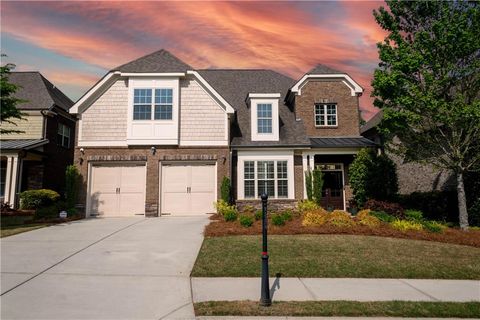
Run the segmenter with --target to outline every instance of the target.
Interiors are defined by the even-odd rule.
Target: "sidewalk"
[[[446,301],[457,302],[480,301],[480,281],[470,280],[429,280],[407,279],[368,279],[346,278],[270,278],[272,300],[277,301],[310,301],[315,300],[319,301],[334,300],[361,301],[390,301],[394,300],[413,301]],[[191,278],[193,299],[194,302],[214,301],[259,300],[260,296],[260,278]]]

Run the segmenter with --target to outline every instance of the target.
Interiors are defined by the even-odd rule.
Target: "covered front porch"
[[[43,146],[49,141],[46,139],[29,139],[27,140],[4,140],[0,141],[1,158],[0,167],[0,199],[1,203],[6,203],[12,208],[19,208],[19,203],[18,194],[22,191],[29,189],[41,189],[43,186]]]
[[[312,145],[311,149],[302,153],[303,165],[304,173],[308,170],[320,169],[323,174],[323,182],[321,206],[329,210],[339,209],[342,210],[350,210],[350,202],[353,198],[353,193],[349,183],[349,178],[348,173],[350,164],[353,162],[357,153],[364,147],[375,147],[374,142],[362,137],[355,137],[353,138],[311,138]],[[304,183],[304,198],[307,198],[306,187]]]

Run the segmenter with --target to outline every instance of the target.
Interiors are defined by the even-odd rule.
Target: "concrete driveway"
[[[91,219],[53,226],[1,239],[1,319],[194,319],[189,275],[202,242],[203,227],[208,223],[208,216],[193,217],[129,218]]]

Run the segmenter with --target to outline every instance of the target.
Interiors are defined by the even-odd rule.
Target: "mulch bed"
[[[1,213],[0,211],[0,216],[4,217],[15,216],[33,216],[35,212],[35,210],[18,210],[6,208],[2,208]]]
[[[466,232],[455,228],[448,228],[442,233],[433,233],[425,231],[412,231],[404,232],[391,228],[387,223],[382,223],[379,227],[371,228],[360,225],[348,228],[340,228],[326,225],[315,227],[308,227],[302,226],[302,218],[297,216],[291,221],[287,221],[284,226],[273,226],[269,220],[268,230],[268,234],[279,235],[310,234],[344,234],[359,235],[376,236],[419,240],[434,241],[455,244],[480,247],[480,231],[470,231]],[[239,235],[257,235],[261,234],[261,221],[255,221],[251,227],[244,227],[240,225],[238,221],[234,222],[225,222],[217,213],[209,218],[213,221],[205,227],[204,235],[208,237],[213,237]]]

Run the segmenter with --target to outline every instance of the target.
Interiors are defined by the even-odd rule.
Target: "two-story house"
[[[351,193],[348,184],[347,169],[354,156],[362,147],[375,145],[371,141],[360,136],[358,99],[363,89],[347,74],[319,65],[297,81],[271,70],[215,69],[194,69],[165,50],[160,50],[111,70],[88,91],[70,110],[78,119],[75,161],[83,177],[83,190],[80,201],[85,207],[86,215],[120,216],[125,215],[201,214],[214,212],[214,201],[220,197],[220,185],[224,176],[231,177],[236,205],[259,204],[259,195],[266,192],[273,206],[293,206],[298,200],[306,198],[304,175],[306,170],[318,167],[324,171],[324,206],[346,209]]]
[[[65,172],[66,166],[73,163],[73,159],[75,124],[75,117],[67,112],[73,104],[71,100],[49,81],[38,72],[11,72],[8,77],[9,81],[19,87],[14,96],[24,101],[16,106],[24,115],[23,120],[11,119],[15,124],[5,123],[0,124],[4,129],[21,131],[16,133],[4,134],[0,137],[1,162],[0,169],[0,201],[5,202],[13,206],[18,206],[18,193],[25,190],[47,188],[63,194],[65,181]]]

